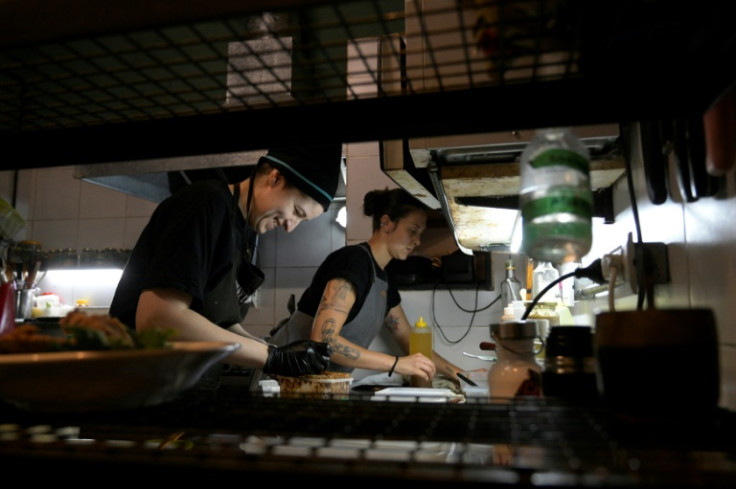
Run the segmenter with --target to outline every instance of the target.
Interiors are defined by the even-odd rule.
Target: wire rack
[[[391,1],[353,1],[172,25],[4,49],[0,54],[1,130],[26,130],[81,126],[330,102],[392,95],[382,83],[388,77],[401,77],[398,93],[414,94],[432,90],[452,90],[516,80],[570,77],[577,63],[574,37],[545,27],[555,22],[552,9],[540,9],[534,2],[481,4],[440,1],[420,4]],[[401,35],[401,43],[387,43],[379,60],[377,39],[388,40]],[[493,38],[509,31],[515,38],[503,46]],[[538,54],[522,59],[522,51],[531,52],[536,46]],[[543,59],[553,49],[559,54],[550,60]],[[556,44],[543,45],[557,33]],[[499,17],[511,17],[502,25]]]
[[[120,477],[139,477],[138,468],[145,467],[172,480],[185,480],[192,475],[240,473],[268,474],[274,481],[356,477],[387,482],[421,480],[428,483],[465,485],[497,483],[501,487],[637,487],[690,487],[707,482],[712,487],[734,487],[736,468],[731,441],[735,427],[732,413],[719,412],[714,420],[692,420],[672,426],[625,425],[615,422],[603,407],[595,404],[567,404],[554,399],[518,399],[505,405],[479,401],[465,404],[377,401],[357,393],[332,399],[267,398],[249,394],[241,388],[221,386],[216,392],[188,392],[170,404],[123,412],[68,414],[23,413],[0,405],[0,452],[7,472],[26,470],[30,466],[45,467],[47,475],[58,477],[53,468],[85,472],[92,468],[126,468],[115,472]]]
[[[351,1],[271,2],[267,10],[260,1],[249,7],[218,1],[206,14],[174,15],[175,9],[148,22],[133,22],[169,2],[137,2],[139,16],[116,9],[107,16],[91,8],[95,2],[81,2],[90,12],[71,9],[75,2],[58,3],[69,8],[56,23],[85,26],[43,36],[44,25],[26,25],[11,1],[0,12],[6,23],[0,45],[0,134],[3,142],[23,150],[30,159],[40,142],[52,144],[57,155],[85,145],[109,136],[118,149],[128,141],[145,141],[153,135],[179,135],[178,144],[186,147],[188,136],[230,135],[227,126],[236,125],[240,141],[222,150],[262,148],[264,139],[302,132],[305,139],[328,135],[346,142],[373,139],[527,127],[548,123],[610,122],[672,108],[674,95],[680,110],[703,109],[734,79],[734,67],[719,61],[734,53],[734,35],[718,3],[683,1],[482,0],[382,1]],[[204,148],[190,147],[179,152],[195,154]],[[117,23],[108,22],[115,13],[123,18]],[[244,126],[253,137],[242,138]],[[86,25],[74,17],[90,18]],[[72,130],[104,127],[108,130]]]

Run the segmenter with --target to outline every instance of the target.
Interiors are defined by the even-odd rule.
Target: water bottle
[[[520,168],[520,206],[522,218],[522,249],[531,258],[556,264],[572,261],[578,262],[590,251],[592,240],[593,197],[590,185],[589,168],[589,152],[580,140],[567,128],[540,129],[522,152]]]

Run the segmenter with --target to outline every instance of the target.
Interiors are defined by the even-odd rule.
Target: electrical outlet
[[[634,243],[632,233],[629,234],[626,252],[625,266],[628,271],[629,282],[633,293],[637,293],[640,280],[646,281],[652,285],[670,283],[670,278],[667,245],[661,242],[649,243]]]
[[[602,275],[607,281],[616,280],[617,284],[628,282],[633,293],[637,294],[640,281],[648,281],[651,285],[669,283],[670,279],[668,257],[668,252],[666,244],[657,242],[653,243],[634,243],[632,233],[629,233],[627,243],[625,247],[620,246],[603,256],[601,262]]]

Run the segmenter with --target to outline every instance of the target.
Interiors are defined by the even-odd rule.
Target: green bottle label
[[[592,219],[593,203],[592,194],[588,193],[582,193],[577,190],[558,189],[555,194],[545,197],[536,199],[525,204],[521,210],[523,220],[529,222],[541,216],[559,213],[565,213],[572,214],[587,219]]]
[[[589,174],[589,162],[585,157],[573,151],[567,149],[553,148],[542,152],[530,161],[531,166],[535,168],[539,168],[551,166],[564,166],[578,171],[587,175]]]

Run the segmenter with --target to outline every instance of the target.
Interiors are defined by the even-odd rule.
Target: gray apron
[[[368,254],[373,272],[373,278],[371,286],[361,309],[353,320],[345,324],[340,332],[340,336],[362,347],[367,349],[379,333],[385,319],[387,299],[388,282],[379,278],[376,274],[374,262],[370,251],[361,246],[364,251]],[[275,334],[271,339],[272,343],[282,346],[297,340],[309,339],[311,333],[314,317],[298,310],[293,313],[289,319]],[[343,366],[330,361],[327,371],[352,372],[355,368]]]

